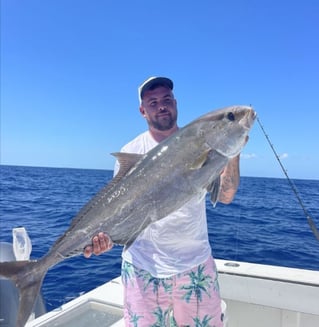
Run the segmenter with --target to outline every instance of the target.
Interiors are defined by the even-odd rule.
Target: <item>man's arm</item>
[[[229,204],[233,199],[237,191],[239,184],[240,177],[239,166],[239,161],[240,155],[238,155],[230,160],[224,170],[220,177],[221,177],[220,191],[219,192],[218,201],[225,204]]]

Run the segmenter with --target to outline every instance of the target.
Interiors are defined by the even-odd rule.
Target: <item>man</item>
[[[217,327],[223,326],[216,266],[212,256],[208,236],[206,217],[205,196],[199,200],[195,198],[173,213],[163,219],[149,225],[137,238],[129,248],[123,248],[122,278],[124,289],[124,316],[126,326],[156,326],[160,324],[175,326],[191,326],[208,324]],[[138,136],[122,148],[122,152],[144,154],[178,130],[177,119],[177,102],[173,93],[173,83],[170,79],[163,77],[151,77],[139,87],[140,112],[148,124],[148,130]],[[225,203],[231,202],[237,190],[239,182],[239,156],[230,161],[220,176],[221,180],[218,201]],[[112,247],[112,242],[105,234],[101,233],[93,238],[93,246],[85,249],[84,255],[88,257],[93,253],[98,255]],[[119,170],[117,162],[115,172]]]

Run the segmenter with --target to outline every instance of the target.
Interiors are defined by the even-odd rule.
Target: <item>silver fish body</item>
[[[230,159],[238,155],[246,144],[248,134],[254,122],[257,113],[249,106],[233,106],[208,113],[190,123],[168,138],[144,155],[121,153],[114,153],[120,163],[120,169],[115,178],[87,203],[74,218],[68,230],[57,240],[48,253],[38,261],[26,262],[6,262],[0,263],[0,274],[14,280],[20,291],[20,307],[17,322],[18,327],[24,326],[29,316],[47,270],[59,262],[69,257],[81,254],[85,246],[91,243],[93,236],[102,231],[108,234],[114,243],[129,246],[144,229],[151,223],[163,218],[181,207],[195,196],[201,197],[206,193],[212,191],[211,199],[214,204],[218,201],[219,176]]]

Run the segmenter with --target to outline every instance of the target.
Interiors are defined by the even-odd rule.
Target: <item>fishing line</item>
[[[292,189],[307,219],[309,225],[311,229],[318,241],[319,241],[319,232],[314,222],[303,203],[300,197],[296,187],[295,185],[289,177],[287,172],[282,163],[268,135],[265,131],[265,130],[258,116],[256,118],[259,125],[271,148],[276,158],[280,165],[280,166],[288,181],[290,186]]]

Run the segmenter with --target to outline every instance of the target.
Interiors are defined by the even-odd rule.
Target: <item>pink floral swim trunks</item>
[[[221,302],[217,277],[217,272],[214,259],[210,256],[206,262],[185,272],[169,278],[155,278],[146,271],[135,267],[131,264],[124,261],[122,265],[122,280],[124,288],[124,317],[126,326],[139,327],[151,327],[174,326],[183,327],[187,326],[216,327],[223,327],[223,317],[221,309]]]

